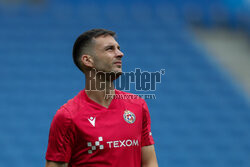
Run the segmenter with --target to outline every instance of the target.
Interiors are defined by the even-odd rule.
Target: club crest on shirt
[[[128,110],[125,110],[123,116],[123,117],[126,122],[130,124],[134,123],[136,119],[135,114]]]

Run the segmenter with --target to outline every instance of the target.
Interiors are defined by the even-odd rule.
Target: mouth
[[[116,61],[118,62],[114,62],[114,64],[118,65],[122,65],[122,62],[120,61]]]

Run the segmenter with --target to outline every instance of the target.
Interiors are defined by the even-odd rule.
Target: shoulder
[[[64,104],[61,107],[57,112],[57,114],[62,115],[65,117],[73,119],[78,112],[84,108],[85,104],[84,104],[85,102],[83,96],[83,91],[80,91],[76,96],[69,100]]]
[[[71,126],[72,122],[72,118],[70,113],[66,108],[62,107],[56,112],[56,113],[53,118],[51,125],[51,131],[53,135],[53,132],[60,132],[65,133],[61,131],[65,131],[66,132],[69,127]]]

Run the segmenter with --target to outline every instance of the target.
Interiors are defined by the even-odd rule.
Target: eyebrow
[[[116,47],[116,45],[114,44],[109,44],[103,48],[106,49],[110,47]],[[117,48],[120,49],[120,45],[117,45]]]

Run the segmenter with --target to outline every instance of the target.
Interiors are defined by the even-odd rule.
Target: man
[[[120,50],[120,46],[115,39],[115,33],[111,31],[103,29],[92,29],[79,36],[74,45],[73,52],[73,58],[76,65],[85,75],[85,89],[81,91],[77,96],[70,100],[59,109],[53,119],[50,130],[48,146],[46,156],[46,167],[126,167],[158,167],[151,130],[149,112],[146,104],[143,99],[128,99],[106,98],[107,97],[115,97],[115,95],[127,95],[129,94],[115,89],[113,82],[122,72],[122,60],[123,54]]]

